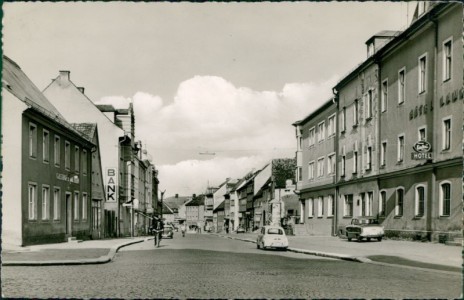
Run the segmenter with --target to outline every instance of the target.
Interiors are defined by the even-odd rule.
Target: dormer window
[[[369,57],[373,55],[375,50],[374,43],[375,42],[372,42],[368,44],[367,47],[367,56]]]

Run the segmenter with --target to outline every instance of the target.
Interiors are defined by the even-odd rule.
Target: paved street
[[[113,262],[101,265],[32,267],[4,267],[2,271],[2,291],[4,297],[36,297],[41,298],[56,297],[153,298],[342,298],[371,298],[375,297],[388,298],[458,298],[461,291],[461,275],[384,266],[343,261],[287,252],[257,250],[255,244],[207,235],[188,234],[184,239],[178,233],[173,240],[162,240],[161,248],[154,248],[153,240],[133,245],[121,249]]]

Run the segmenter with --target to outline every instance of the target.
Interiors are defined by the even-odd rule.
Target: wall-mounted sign
[[[56,176],[58,180],[66,181],[72,183],[79,184],[79,176],[77,175],[71,176],[64,174],[56,173]]]
[[[117,189],[118,185],[117,178],[117,169],[115,168],[107,168],[106,171],[106,180],[105,178],[106,186],[107,202],[116,202],[117,198]]]
[[[431,150],[432,148],[430,143],[426,141],[417,141],[413,146],[414,152],[411,153],[411,159],[416,160],[429,160],[433,159],[433,156]]]

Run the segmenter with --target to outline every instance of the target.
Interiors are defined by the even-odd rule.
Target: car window
[[[268,234],[272,234],[283,235],[283,230],[282,230],[278,228],[269,228],[267,232]]]

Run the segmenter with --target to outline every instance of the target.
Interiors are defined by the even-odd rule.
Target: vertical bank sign
[[[117,174],[117,169],[115,168],[107,168],[106,171],[106,190],[107,202],[116,202],[117,198],[118,181]]]

